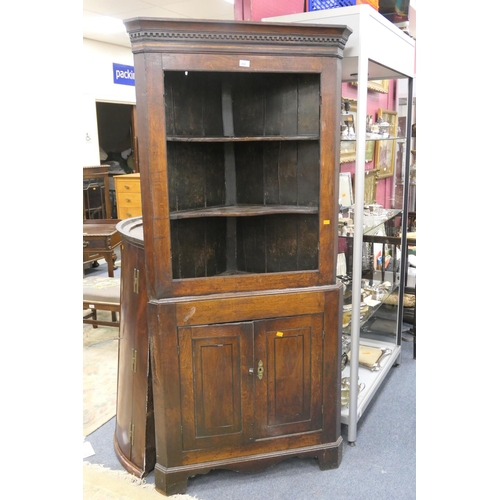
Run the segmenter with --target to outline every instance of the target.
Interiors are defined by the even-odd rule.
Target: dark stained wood
[[[313,135],[303,135],[285,136],[281,135],[271,136],[270,135],[264,136],[258,136],[254,135],[246,137],[226,137],[222,136],[200,137],[167,136],[167,140],[173,142],[222,142],[227,143],[250,142],[263,142],[270,141],[268,142],[281,141],[304,141],[319,140],[319,134],[315,134]]]
[[[264,146],[262,142],[252,142],[250,143],[238,143],[234,144],[235,150],[235,155],[238,166],[236,174],[236,179],[237,199],[239,204],[257,204],[264,205],[265,201],[265,167],[263,162]]]
[[[318,206],[319,202],[318,198],[320,191],[320,170],[315,167],[320,164],[320,150],[316,147],[314,143],[298,143],[297,154],[297,166],[296,181],[297,187],[296,202],[298,206]]]
[[[183,375],[181,379],[181,390],[183,433],[183,450],[197,450],[201,448],[217,448],[222,446],[241,445],[249,440],[253,432],[253,379],[248,372],[253,363],[252,323],[242,323],[213,326],[203,326],[179,329],[179,336],[181,371]]]
[[[316,269],[318,265],[317,244],[318,237],[317,216],[307,215],[298,216],[293,214],[279,215],[275,212],[272,216],[266,217],[264,223],[257,218],[250,218],[240,219],[239,226],[240,235],[238,239],[240,245],[238,253],[239,263],[239,268],[247,272],[262,272],[269,273],[298,271],[306,269]]]
[[[262,222],[257,218],[251,217],[249,218],[240,218],[237,229],[238,233],[237,238],[238,245],[237,250],[238,268],[246,272],[265,273],[266,269],[266,241],[262,229]]]
[[[300,263],[300,268],[309,269],[314,269],[318,267],[318,261],[319,257],[317,249],[318,233],[319,231],[317,218],[309,217],[302,217],[297,222],[298,245],[297,250],[297,259]]]
[[[331,275],[335,276],[338,250],[337,230],[330,225],[337,225],[338,213],[338,186],[340,158],[339,145],[339,136],[335,133],[339,127],[332,126],[333,133],[322,135],[321,146],[320,196],[322,200],[319,221],[320,228],[319,249],[320,272],[319,283],[324,284],[331,282]],[[341,71],[341,59],[335,59],[325,62],[321,76],[321,113],[323,123],[338,124],[340,119],[341,85],[341,81],[336,77]]]
[[[298,76],[298,107],[297,111],[298,115],[298,120],[297,133],[301,135],[320,135],[320,116],[316,113],[320,108],[320,81],[317,74],[303,74]]]
[[[141,477],[153,470],[155,463],[155,449],[154,416],[151,375],[150,353],[148,343],[148,334],[146,308],[147,298],[145,294],[134,291],[134,279],[139,270],[138,292],[146,289],[146,274],[144,270],[144,249],[140,246],[136,246],[125,234],[121,252],[122,261],[121,274],[121,295],[126,300],[121,304],[120,315],[121,319],[119,341],[116,424],[114,438],[114,447],[121,464],[132,474]]]
[[[333,441],[324,440],[324,436],[332,433],[322,413],[323,404],[332,406],[323,379],[338,379],[340,368],[336,365],[337,372],[326,374],[326,367],[333,367],[323,359],[323,349],[336,350],[337,336],[332,332],[323,339],[325,303],[328,293],[334,300],[339,301],[339,287],[332,286],[304,291],[261,293],[178,298],[159,301],[157,307],[168,315],[168,323],[163,324],[154,346],[159,358],[166,348],[166,342],[175,338],[171,333],[177,329],[179,341],[179,374],[174,375],[170,364],[162,361],[158,381],[180,377],[181,392],[175,391],[178,406],[167,396],[172,404],[156,426],[157,438],[168,444],[179,439],[174,423],[180,418],[182,422],[182,446],[169,457],[168,467],[162,460],[155,468],[156,484],[166,488],[172,480],[176,485],[183,473],[186,479],[194,473],[203,473],[206,468],[232,468],[236,470],[256,471],[287,456],[307,456],[315,446],[316,456],[326,449],[336,449],[341,443],[340,433]],[[257,378],[260,359],[264,368],[262,379]],[[271,436],[280,436],[279,441],[268,441]],[[246,463],[240,458],[242,451],[247,456]],[[307,314],[295,315],[299,308]]]
[[[199,219],[191,219],[172,221],[172,252],[173,274],[174,279],[181,279],[219,275],[227,270],[225,249],[226,245],[226,221],[221,218],[210,218],[206,221]]]
[[[223,136],[222,127],[221,100],[221,76],[214,73],[178,72],[167,72],[165,74],[165,107],[170,111],[166,114],[167,120],[167,135],[178,136]]]
[[[106,260],[108,271],[108,277],[114,277],[114,263],[117,258],[115,251],[122,241],[121,236],[116,227],[119,220],[109,219],[96,219],[88,220],[83,219],[83,263],[94,261],[98,260],[102,258]]]
[[[194,210],[187,210],[171,213],[171,220],[185,219],[190,218],[219,217],[241,217],[262,215],[285,214],[318,214],[318,207],[313,207],[290,205],[238,205],[217,206]]]
[[[256,360],[262,359],[266,360],[264,378],[255,381],[256,395],[256,416],[255,433],[259,438],[304,432],[319,431],[322,426],[322,417],[323,389],[321,385],[323,369],[322,350],[323,315],[319,314],[312,316],[303,316],[256,322]]]
[[[94,166],[83,166],[83,180],[92,181],[90,180],[102,179],[104,186],[104,207],[101,207],[102,218],[101,216],[100,219],[112,219],[112,210],[109,187],[109,165],[98,165]],[[85,220],[90,213],[92,207],[86,205],[85,195],[84,193],[83,208],[83,219]]]
[[[204,216],[202,212],[192,212],[193,209],[250,204],[277,205],[277,213],[281,210],[278,205],[318,206],[320,195],[324,200],[320,223],[325,235],[319,249],[334,258],[318,259],[319,273],[295,275],[306,287],[311,283],[326,283],[334,279],[335,262],[333,221],[335,208],[329,200],[338,187],[328,174],[332,166],[338,170],[338,159],[332,154],[338,134],[336,128],[320,129],[319,122],[320,116],[335,117],[319,96],[319,88],[328,102],[336,94],[320,85],[320,70],[336,74],[337,59],[325,60],[318,64],[318,59],[288,61],[293,72],[285,71],[276,58],[267,60],[267,72],[245,72],[238,66],[230,71],[212,71],[226,63],[224,55],[211,56],[212,66],[203,86],[199,75],[205,72],[193,70],[192,65],[206,65],[208,56],[202,60],[186,52],[182,66],[179,54],[162,55],[163,65],[171,64],[179,71],[167,70],[164,85],[180,85],[187,78],[200,85],[196,98],[183,104],[184,113],[197,117],[188,119],[190,124],[203,123],[203,127],[183,127],[180,134],[190,130],[195,135],[166,135],[167,156],[169,212],[161,210],[150,221],[144,220],[145,226],[152,225],[159,234],[158,245],[170,243],[168,234],[162,234],[167,224],[165,218],[193,217]],[[166,293],[153,293],[154,297],[194,293],[183,285],[159,279],[161,273],[168,272],[175,263],[169,261],[170,250],[154,252],[153,262],[147,269],[158,268],[159,272],[154,272],[150,286],[161,287]],[[205,87],[214,85],[221,111],[213,115],[222,136],[206,136],[208,115],[203,111],[205,105],[199,96],[208,92]],[[177,115],[179,107],[173,100],[187,94],[183,91],[165,89],[165,119],[168,124],[174,119],[169,115]],[[238,288],[253,289],[255,277],[249,276],[239,280]],[[259,280],[269,281],[266,287],[277,288],[290,285],[274,283],[273,277],[261,276]],[[229,280],[220,283],[228,292],[235,289],[233,281]],[[239,248],[241,244],[232,245],[227,241],[228,258],[233,255],[231,248]],[[161,192],[157,190],[158,206],[166,207]],[[238,209],[231,216],[239,216],[244,213]],[[152,143],[145,148],[156,150],[156,146]],[[330,228],[324,229],[321,224],[330,223]],[[175,133],[177,129],[169,126],[169,132]],[[216,148],[223,140],[224,148]],[[252,268],[267,269],[263,265]],[[238,274],[245,269],[234,269]],[[230,143],[232,132],[236,135]],[[243,260],[237,256],[236,262]]]
[[[151,53],[146,55],[137,55],[134,59],[136,89],[143,89],[137,100],[136,104],[139,142],[139,152],[141,167],[141,192],[144,223],[144,248],[155,248],[154,252],[145,252],[146,268],[151,275],[147,280],[147,297],[158,295],[171,295],[172,269],[170,261],[171,249],[170,233],[168,225],[168,213],[169,201],[168,194],[166,133],[165,119],[162,111],[164,106],[164,80],[161,55]]]
[[[151,370],[145,374],[146,358],[141,358],[142,390],[123,395],[119,409],[120,433],[126,415],[150,400],[145,387],[151,388],[154,401],[154,428],[144,416],[142,428],[155,433],[155,489],[166,495],[186,492],[188,477],[223,467],[238,471],[257,471],[291,457],[316,457],[321,469],[338,467],[341,459],[340,410],[340,326],[341,289],[335,283],[337,225],[339,120],[341,60],[350,29],[344,26],[296,25],[239,22],[132,19],[125,22],[131,38],[136,74],[137,112],[143,212],[142,221],[144,290]],[[134,381],[121,371],[120,392]],[[127,235],[135,246],[140,236]],[[124,307],[135,302],[124,295]],[[120,227],[125,234],[130,227],[124,222]]]
[[[224,145],[219,143],[212,144],[192,143],[169,143],[167,147],[167,154],[169,181],[170,210],[175,211],[221,205],[225,205],[224,156]]]
[[[269,178],[269,183],[275,187],[274,193],[270,192],[266,194],[266,203],[271,204],[297,204],[297,193],[298,189],[297,182],[297,143],[286,142],[267,144],[264,153],[263,164],[265,171],[266,182]],[[312,199],[317,198],[317,193],[310,192],[309,195]],[[311,166],[313,172],[319,168],[318,164]]]

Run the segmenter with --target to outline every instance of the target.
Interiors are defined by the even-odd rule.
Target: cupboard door
[[[259,321],[255,323],[255,363],[256,368],[255,383],[256,420],[255,429],[255,439],[294,433],[318,431],[322,429],[322,382],[323,362],[322,355],[323,335],[323,314],[301,316]]]
[[[119,449],[119,454],[129,472],[142,476],[154,468],[155,460],[154,423],[152,393],[146,312],[147,298],[145,293],[146,287],[146,278],[144,270],[144,251],[125,242],[121,249],[122,255],[121,291],[120,327],[117,387],[117,403],[115,441]]]
[[[215,448],[228,445],[234,445],[249,442],[252,436],[253,410],[253,379],[251,375],[253,356],[253,323],[238,323],[236,324],[212,325],[193,327],[182,327],[178,329],[179,340],[182,422],[182,441],[184,450],[207,448]]]

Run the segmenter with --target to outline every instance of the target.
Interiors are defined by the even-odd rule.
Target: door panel
[[[323,369],[322,348],[323,314],[301,316],[261,321],[255,323],[255,367],[262,361],[263,374],[260,380],[257,372],[255,380],[256,414],[256,438],[263,438],[273,436],[318,430],[322,429],[322,373]]]
[[[253,323],[240,323],[236,324],[214,325],[178,329],[180,351],[183,449],[187,450],[238,444],[249,441],[251,437],[253,417],[253,381],[249,371],[253,358]]]

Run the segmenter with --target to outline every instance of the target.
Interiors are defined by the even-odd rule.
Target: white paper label
[[[239,62],[239,66],[242,67],[250,67],[250,61],[248,60],[240,60]]]

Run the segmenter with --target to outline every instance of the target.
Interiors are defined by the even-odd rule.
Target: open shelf
[[[256,136],[247,136],[243,137],[237,136],[213,136],[209,137],[183,136],[167,136],[167,141],[178,142],[250,142],[273,141],[315,141],[319,140],[319,135],[298,135],[288,136],[278,135]]]
[[[398,284],[393,284],[389,289],[389,287],[376,299],[370,298],[366,298],[361,305],[360,316],[360,327],[362,328],[377,312],[384,304],[385,300],[399,288]],[[350,290],[346,290],[344,297],[344,312],[352,311],[352,305],[345,303],[350,301],[351,296],[349,294]],[[343,327],[343,334],[349,335],[351,333],[350,329],[351,321],[348,322],[350,323]],[[374,285],[383,283],[382,281],[376,280],[372,280]],[[348,309],[350,305],[351,309]]]
[[[359,384],[364,383],[365,385],[364,389],[358,393],[358,403],[356,416],[358,421],[366,409],[393,365],[396,363],[401,351],[401,347],[395,343],[369,339],[362,337],[360,339],[360,345],[364,345],[383,349],[384,348],[393,350],[390,354],[382,359],[380,365],[380,369],[376,371],[371,371],[370,369],[360,365],[358,370]],[[341,408],[341,423],[345,424],[349,424],[349,409],[346,405]],[[342,377],[350,377],[350,365],[348,364],[342,372]]]
[[[276,214],[318,214],[318,207],[306,207],[290,205],[227,205],[225,206],[209,207],[192,210],[186,210],[175,212],[171,212],[170,219],[174,220],[190,218],[209,217],[237,217],[254,216]]]

